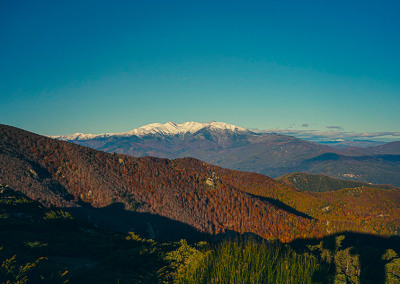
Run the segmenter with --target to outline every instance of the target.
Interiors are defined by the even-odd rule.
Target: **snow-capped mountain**
[[[51,137],[60,140],[64,140],[108,152],[113,152],[136,156],[152,156],[173,159],[183,157],[192,157],[221,166],[237,169],[255,171],[264,173],[266,168],[295,166],[299,158],[311,158],[329,151],[328,147],[281,134],[256,133],[241,127],[221,122],[210,122],[206,123],[192,122],[185,122],[180,124],[173,122],[165,123],[152,123],[130,131],[121,133],[88,134],[78,133],[71,135]]]
[[[69,141],[78,140],[82,141],[85,140],[89,140],[99,138],[117,137],[142,136],[158,134],[163,135],[168,135],[187,134],[185,133],[193,134],[203,129],[205,129],[217,132],[225,131],[229,131],[239,133],[244,133],[249,131],[244,128],[222,122],[211,122],[207,123],[191,122],[185,122],[180,124],[173,122],[168,122],[164,124],[159,123],[155,123],[149,124],[133,130],[127,132],[117,133],[91,134],[77,133],[70,135],[54,136],[50,136],[57,139]]]
[[[125,154],[137,157],[146,156],[152,156],[172,159],[186,157],[193,157],[213,164],[232,169],[258,172],[274,177],[291,172],[306,172],[318,174],[323,174],[338,178],[347,178],[359,181],[375,183],[386,183],[394,185],[400,185],[398,170],[400,166],[400,156],[386,156],[393,160],[387,161],[380,157],[361,160],[356,156],[362,156],[370,153],[399,155],[399,146],[393,142],[382,146],[365,148],[337,149],[324,145],[280,134],[260,132],[254,132],[241,127],[221,122],[200,123],[196,122],[186,122],[179,124],[174,122],[162,123],[154,123],[123,133],[88,134],[78,133],[71,135],[53,137],[107,152]],[[375,170],[379,165],[380,171]]]

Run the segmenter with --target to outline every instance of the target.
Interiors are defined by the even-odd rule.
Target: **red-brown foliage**
[[[351,213],[351,209],[342,207],[325,196],[300,192],[263,175],[224,169],[190,158],[171,160],[148,157],[136,158],[124,155],[106,153],[70,143],[56,140],[8,126],[0,125],[0,183],[6,184],[47,205],[66,206],[78,206],[79,199],[96,207],[102,207],[117,202],[125,204],[126,209],[156,214],[185,223],[201,231],[214,234],[229,229],[242,233],[251,232],[269,239],[278,238],[283,241],[289,241],[301,237],[318,237],[327,233],[325,221],[335,219],[330,217],[324,219],[323,214],[319,214],[315,208],[329,202],[338,206],[337,215],[345,222],[354,222],[354,218],[343,217]],[[277,203],[272,204],[272,200],[279,200],[296,209],[320,220],[308,218],[303,214],[297,214],[295,210],[288,210]]]

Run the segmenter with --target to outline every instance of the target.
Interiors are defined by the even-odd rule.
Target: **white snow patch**
[[[222,130],[226,130],[234,132],[244,132],[248,131],[247,129],[233,125],[222,122],[214,122],[203,123],[193,122],[185,122],[181,124],[178,124],[174,122],[168,122],[164,124],[158,123],[152,123],[130,131],[121,133],[114,133],[92,134],[76,133],[71,135],[53,136],[49,137],[61,140],[88,140],[96,138],[104,138],[113,136],[120,137],[138,136],[155,135],[153,134],[172,135],[189,133],[193,134],[202,129],[207,128],[211,130],[217,131]]]

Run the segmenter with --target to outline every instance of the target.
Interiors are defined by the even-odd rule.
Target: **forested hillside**
[[[182,225],[188,225],[202,233],[215,234],[230,230],[242,233],[247,232],[253,233],[268,239],[279,239],[286,242],[296,238],[317,237],[345,230],[374,233],[387,236],[399,233],[399,213],[400,191],[362,188],[356,191],[346,190],[335,193],[335,197],[330,194],[322,194],[301,192],[261,174],[235,171],[221,168],[190,158],[171,160],[147,157],[138,158],[117,154],[109,154],[74,144],[44,137],[15,128],[2,125],[0,129],[0,173],[1,183],[17,189],[48,206],[53,205],[69,208],[70,212],[82,216],[89,216],[94,221],[102,225],[116,226],[121,230],[134,230],[148,236],[167,237],[168,233],[163,226],[167,220]],[[121,220],[122,224],[117,224],[116,220]],[[167,219],[155,218],[157,216]]]
[[[187,224],[200,231],[215,234],[228,229],[240,232],[252,232],[269,239],[289,240],[297,237],[321,235],[316,220],[292,210],[286,210],[256,196],[249,195],[237,188],[234,184],[242,182],[237,178],[238,172],[222,169],[191,158],[172,160],[147,157],[139,158],[115,154],[110,154],[77,145],[48,138],[7,126],[1,126],[1,183],[17,188],[30,197],[46,204],[68,207],[83,207],[82,202],[98,208],[117,203],[123,204],[126,210],[138,213],[152,213]],[[264,176],[249,176],[248,182],[258,182],[252,178],[262,178],[263,182],[271,192],[283,186],[274,180]],[[158,231],[157,224],[150,224],[155,235]],[[296,191],[285,186],[285,190]]]

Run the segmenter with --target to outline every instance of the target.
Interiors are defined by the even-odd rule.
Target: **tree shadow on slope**
[[[368,234],[349,232],[345,232],[318,239],[298,239],[292,242],[291,246],[296,249],[303,251],[310,251],[321,261],[330,265],[330,274],[335,276],[331,280],[335,283],[358,283],[363,284],[372,283],[376,284],[387,283],[400,283],[400,239],[397,237],[386,238]]]
[[[312,217],[304,213],[299,211],[292,207],[284,203],[277,199],[255,195],[247,193],[248,194],[253,197],[258,198],[261,200],[265,201],[283,210],[293,214],[297,216],[302,217],[308,219],[313,219]]]
[[[94,224],[98,226],[120,232],[132,232],[144,238],[148,238],[163,241],[177,241],[184,238],[191,242],[195,242],[208,239],[210,235],[199,231],[191,226],[181,222],[157,215],[148,213],[143,213],[126,210],[123,203],[115,203],[108,206],[100,208],[96,208],[84,203],[82,207],[64,208],[63,210],[69,211],[74,216],[78,218]]]

